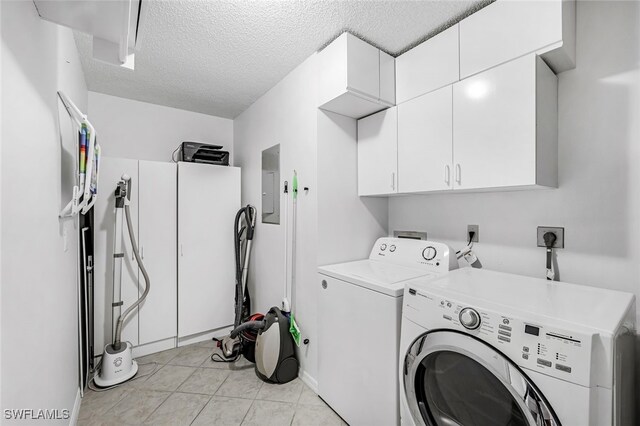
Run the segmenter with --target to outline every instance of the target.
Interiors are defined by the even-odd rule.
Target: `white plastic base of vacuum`
[[[103,351],[102,362],[99,374],[94,377],[94,383],[99,387],[110,387],[124,382],[134,377],[138,370],[138,364],[132,357],[132,346],[127,342],[125,349],[116,353],[111,353],[106,349],[111,345],[107,345]]]

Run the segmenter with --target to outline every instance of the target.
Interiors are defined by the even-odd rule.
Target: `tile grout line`
[[[202,412],[212,400],[214,395],[210,395],[208,400],[198,412],[191,422],[190,421],[189,425],[192,425]]]
[[[179,384],[178,385],[175,390],[171,391],[167,397],[147,416],[144,418],[143,425],[169,398],[175,393],[176,393],[178,388],[183,384],[197,371],[197,366],[192,373]],[[156,374],[157,372],[161,370],[160,368],[159,370],[155,372],[152,376]],[[169,364],[164,364],[163,367],[167,366]],[[152,390],[152,391],[157,392],[156,390]]]
[[[243,417],[241,421],[239,426],[242,426],[248,414],[251,410],[251,409],[256,401],[255,397],[252,401],[250,406],[249,407],[249,408]]]

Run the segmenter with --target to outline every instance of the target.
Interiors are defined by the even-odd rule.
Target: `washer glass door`
[[[467,334],[450,331],[435,331],[423,335],[412,344],[405,359],[404,372],[404,382],[408,405],[415,422],[436,426],[558,426],[559,422],[545,400],[525,375],[512,363],[500,353],[485,343]]]

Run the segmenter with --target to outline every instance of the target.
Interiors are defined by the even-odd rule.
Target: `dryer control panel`
[[[504,354],[514,363],[521,367],[585,386],[593,386],[591,378],[592,347],[594,335],[543,322],[533,316],[526,318],[526,314],[515,314],[506,307],[494,306],[490,303],[483,301],[481,306],[472,302],[435,294],[407,283],[403,301],[403,316],[427,329],[449,329],[463,332],[483,341]]]
[[[458,268],[458,263],[454,252],[450,247],[445,244],[432,241],[385,237],[378,239],[374,245],[370,254],[369,259],[417,268],[435,272],[446,272]]]

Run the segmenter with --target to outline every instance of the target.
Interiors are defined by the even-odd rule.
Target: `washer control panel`
[[[449,329],[463,332],[482,340],[504,354],[513,362],[524,368],[586,386],[591,386],[590,367],[591,363],[593,335],[573,331],[534,319],[528,319],[524,316],[515,316],[483,306],[472,305],[473,302],[467,302],[435,294],[413,286],[409,282],[406,286],[403,301],[403,316],[428,329]]]
[[[453,269],[457,269],[458,263],[454,251],[445,244],[432,241],[385,237],[377,240],[370,254],[369,259],[392,263],[405,266],[418,268],[436,272],[445,272]]]

